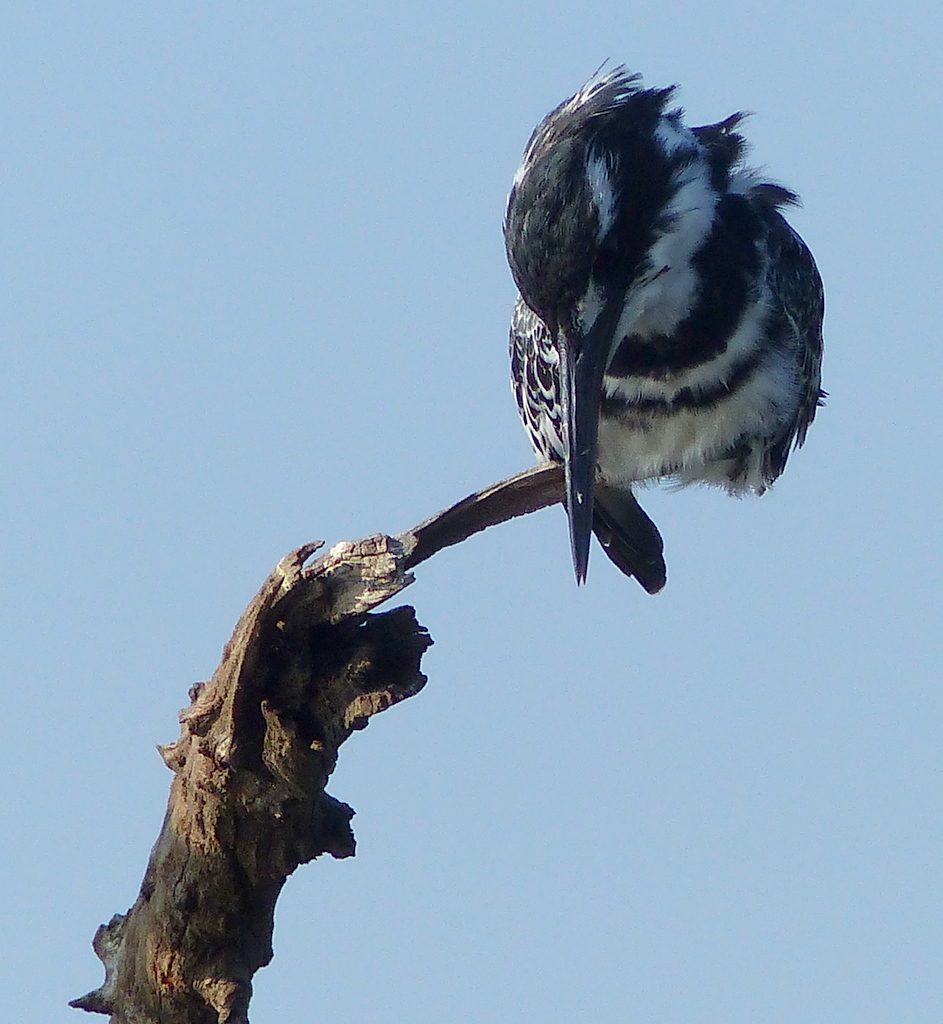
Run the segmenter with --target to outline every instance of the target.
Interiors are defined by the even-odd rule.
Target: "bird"
[[[640,75],[623,66],[597,71],[581,89],[550,112],[533,131],[510,189],[503,233],[511,272],[518,291],[510,328],[511,377],[519,411],[538,460],[564,464],[565,502],[576,583],[586,580],[592,533],[615,565],[652,594],[664,587],[666,574],[661,534],[635,498],[636,486],[655,481],[718,485],[732,495],[761,494],[781,475],[790,452],[801,445],[825,394],[821,388],[824,286],[810,250],[783,216],[783,209],[798,204],[797,194],[745,164],[744,112],[701,127],[687,127],[683,109],[672,104],[678,87],[645,88]]]

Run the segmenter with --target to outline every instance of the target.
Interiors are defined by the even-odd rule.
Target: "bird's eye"
[[[614,232],[610,232],[600,243],[593,262],[592,271],[593,277],[598,279],[607,277],[615,267],[618,256],[618,243]]]

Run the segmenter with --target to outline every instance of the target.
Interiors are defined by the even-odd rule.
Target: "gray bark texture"
[[[343,742],[375,714],[419,692],[426,682],[419,663],[432,640],[408,605],[379,613],[372,610],[413,582],[412,569],[441,548],[458,543],[486,527],[563,500],[562,466],[541,466],[485,489],[398,537],[378,535],[339,544],[309,565],[320,543],[304,544],[280,561],[242,615],[211,679],[191,689],[189,707],[180,713],[181,737],[159,751],[174,774],[165,818],[134,906],[98,928],[93,945],[105,968],[105,982],[70,1006],[111,1016],[113,1024],[247,1024],[254,972],[271,961],[275,902],[286,879],[299,865],[327,852],[337,858],[354,856],[353,809],[324,792]]]

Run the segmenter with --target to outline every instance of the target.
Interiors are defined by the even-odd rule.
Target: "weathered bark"
[[[380,535],[338,544],[306,569],[306,562],[321,544],[306,544],[278,563],[242,616],[211,680],[192,689],[191,705],[180,714],[181,736],[160,751],[174,775],[165,819],[134,907],[98,928],[93,945],[107,972],[103,986],[71,1003],[73,1007],[111,1015],[114,1024],[242,1024],[247,1021],[253,974],[271,960],[274,907],[284,881],[297,866],[327,852],[336,858],[353,856],[352,809],[324,792],[341,744],[373,715],[417,693],[426,682],[419,661],[432,641],[408,605],[381,614],[370,611],[413,582],[410,570],[436,552],[489,526],[563,500],[562,467],[538,467],[477,493],[397,538]]]

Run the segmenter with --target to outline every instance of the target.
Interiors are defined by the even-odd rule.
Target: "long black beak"
[[[559,338],[566,429],[565,446],[566,504],[574,569],[578,583],[584,582],[587,572],[593,521],[593,492],[595,479],[599,412],[602,395],[602,381],[624,300],[624,290],[618,289],[608,299],[589,332],[583,338]]]

